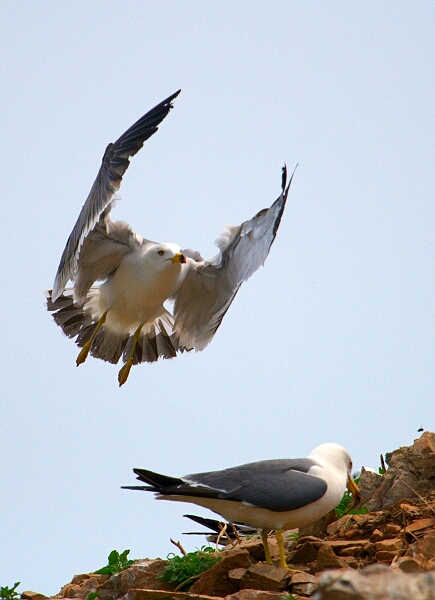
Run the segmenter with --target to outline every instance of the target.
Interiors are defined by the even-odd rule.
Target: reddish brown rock
[[[234,551],[223,558],[210,569],[204,572],[202,576],[192,585],[189,591],[195,594],[206,594],[212,596],[219,596],[223,597],[236,592],[240,589],[237,584],[229,579],[228,572],[234,569],[241,568],[247,568],[251,566],[250,556],[248,550],[241,550],[239,551]]]
[[[365,550],[365,543],[362,547],[362,545],[355,546],[351,546],[344,548],[340,551],[340,556],[347,557],[345,556],[354,557],[360,557],[364,554]]]
[[[407,573],[416,572],[420,571],[420,565],[418,561],[412,558],[408,557],[401,557],[403,558],[399,558],[397,562],[394,566],[400,568],[402,571]]]
[[[159,559],[145,564],[134,565],[119,573],[119,589],[121,596],[132,589],[139,589],[174,590],[177,585],[165,581],[159,577],[165,570],[168,561]]]
[[[388,539],[379,541],[375,543],[375,548],[376,552],[385,551],[393,552],[394,553],[402,549],[403,543],[401,539],[397,538],[393,539]]]
[[[344,515],[344,516],[328,525],[327,532],[328,536],[333,536],[337,535],[341,532],[344,532],[347,525],[352,519],[354,515]]]
[[[94,590],[90,589],[89,590],[83,589],[83,591],[80,585],[70,585],[67,589],[65,595],[66,598],[86,598],[89,592],[96,591],[96,587]]]
[[[341,551],[348,548],[353,547],[359,547],[363,548],[369,540],[363,539],[361,540],[331,540],[323,541],[319,546],[326,544],[333,548],[336,551]]]
[[[379,529],[375,529],[372,534],[370,538],[370,541],[374,543],[376,543],[384,539],[384,535],[382,533]]]
[[[406,557],[407,556],[415,558],[422,555],[424,561],[429,561],[435,557],[435,531],[432,531],[427,534],[421,539],[411,544],[406,553]]]
[[[385,527],[385,532],[386,536],[393,537],[397,537],[398,533],[399,535],[402,529],[399,525],[393,523],[387,523]]]
[[[340,559],[346,562],[348,567],[355,569],[360,568],[361,564],[361,560],[350,556],[344,556]]]
[[[316,560],[318,551],[315,547],[312,542],[304,542],[301,547],[296,548],[296,550],[290,553],[287,560],[288,564],[293,564],[297,565],[302,564],[307,564],[315,560]]]
[[[346,515],[335,522],[328,526],[327,534],[331,537],[343,537],[352,538],[370,535],[377,527],[380,527],[384,519],[383,512],[373,512],[373,513],[350,515]]]
[[[152,590],[140,589],[129,591],[123,598],[126,600],[216,600],[213,597],[205,595],[195,594],[188,592],[176,592],[172,591],[170,592],[162,590]]]
[[[24,600],[48,600],[48,597],[40,593],[31,591],[25,591],[21,593],[21,599]]]
[[[317,557],[317,562],[316,571],[320,571],[326,569],[336,569],[345,568],[349,565],[343,560],[336,556],[332,548],[329,544],[325,544],[320,547]]]
[[[257,590],[244,589],[236,593],[226,597],[225,600],[283,600],[283,596],[282,593]]]
[[[99,576],[91,575],[84,579],[79,578],[80,584],[69,584],[62,589],[61,593],[63,597],[72,598],[86,598],[89,593],[97,591],[101,581]]]
[[[299,533],[300,537],[310,536],[314,536],[322,538],[327,534],[328,529],[330,525],[338,521],[334,509],[320,519],[309,525],[304,526],[299,529]]]
[[[429,517],[431,518],[418,519],[414,521],[409,525],[405,529],[406,533],[413,533],[415,534],[421,532],[426,529],[430,527],[435,527],[435,517]]]
[[[396,556],[396,552],[382,551],[378,551],[375,555],[377,561],[380,562],[391,564],[391,563]]]
[[[291,576],[289,588],[290,587],[291,593],[299,595],[310,596],[314,592],[317,587],[319,579],[318,577],[307,573],[296,573]]]
[[[244,540],[236,547],[239,549],[246,549],[249,553],[252,559],[256,561],[265,561],[264,547],[262,542],[260,538],[256,537],[249,540]]]
[[[407,520],[413,520],[426,517],[429,515],[425,514],[425,508],[414,504],[409,502],[398,502],[391,506],[391,510],[395,512],[398,516],[400,515],[405,516]]]
[[[363,549],[368,558],[372,558],[375,554],[375,546],[373,543],[369,542],[368,542],[364,545]]]
[[[363,467],[358,485],[360,490],[360,495],[361,499],[365,502],[369,501],[374,495],[383,483],[383,476],[377,473],[370,471],[366,471]]]
[[[239,584],[245,574],[247,570],[246,568],[237,568],[229,571],[228,574],[229,579],[230,579],[236,583],[241,587]]]
[[[427,495],[435,489],[435,434],[430,432],[424,432],[420,438],[416,440],[412,446],[400,448],[391,453],[387,453],[386,458],[389,468],[383,477],[381,484],[367,504],[368,511],[385,509],[401,499],[408,499],[417,500],[422,495]]]
[[[344,536],[348,539],[350,539],[357,538],[359,534],[358,530],[354,529],[350,529],[344,532]]]
[[[232,570],[228,575],[231,580],[237,583],[240,589],[252,589],[270,591],[280,591],[286,589],[290,578],[290,570],[268,564],[260,563],[250,567],[244,571],[237,569],[235,574]]]
[[[92,574],[79,574],[74,576],[69,584],[64,585],[57,596],[62,597],[79,597],[77,598],[86,597],[91,592],[96,590],[97,587],[102,583],[106,582],[110,577],[109,575],[105,575],[90,573]]]

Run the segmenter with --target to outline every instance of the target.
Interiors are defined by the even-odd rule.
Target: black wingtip
[[[298,162],[293,171],[288,183],[287,187],[286,188],[287,174],[287,168],[285,163],[284,166],[282,170],[282,191],[285,196],[287,196],[289,190],[296,170],[298,166]]]
[[[160,490],[166,487],[174,486],[182,484],[183,482],[181,479],[168,476],[157,473],[144,469],[134,468],[133,471],[137,477],[138,480],[148,484],[154,487],[156,491]]]
[[[286,165],[285,163],[282,169],[282,180],[281,187],[283,191],[285,190],[286,186],[287,174],[287,170]]]
[[[168,104],[172,102],[180,93],[181,91],[181,87],[180,89],[163,101],[162,104]],[[170,108],[173,108],[172,104],[171,103]]]

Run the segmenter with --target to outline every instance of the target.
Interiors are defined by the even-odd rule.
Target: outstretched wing
[[[175,295],[174,313],[175,317],[175,330],[179,335],[181,344],[199,350],[204,349],[213,337],[242,283],[248,279],[265,261],[275,238],[285,206],[293,174],[287,186],[287,171],[285,165],[282,172],[282,193],[269,209],[264,209],[251,219],[238,226],[228,226],[216,242],[220,250],[219,254],[210,261],[189,260],[190,267],[186,280]]]
[[[54,302],[65,289],[66,283],[74,278],[76,271],[79,254],[85,239],[98,223],[100,226],[99,234],[106,232],[106,247],[110,236],[108,216],[115,193],[119,190],[124,174],[129,165],[129,158],[137,153],[142,147],[145,141],[156,132],[160,123],[167,115],[172,107],[171,101],[179,95],[179,90],[152,109],[127,130],[116,142],[107,146],[99,172],[75,225],[69,237],[60,262],[54,283],[52,298]],[[128,231],[121,232],[121,238],[125,241],[126,234],[131,232],[127,227]],[[115,238],[114,243],[119,243]]]

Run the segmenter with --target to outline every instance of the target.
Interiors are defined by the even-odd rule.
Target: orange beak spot
[[[186,263],[186,260],[185,256],[181,253],[176,253],[174,257],[170,258],[170,260],[174,263],[179,263],[183,264]]]

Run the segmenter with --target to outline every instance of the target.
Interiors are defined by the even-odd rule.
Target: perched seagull
[[[338,505],[347,487],[353,495],[357,495],[359,490],[351,476],[352,462],[350,455],[343,447],[334,443],[325,443],[315,448],[307,458],[272,460],[251,463],[219,471],[192,474],[181,478],[176,478],[141,469],[132,469],[139,480],[149,485],[142,486],[124,486],[123,489],[154,491],[159,499],[193,503],[213,511],[232,523],[241,523],[261,530],[267,564],[272,564],[267,538],[269,531],[276,530],[281,566],[286,567],[282,530],[297,528],[316,521]]]
[[[110,212],[130,158],[142,148],[144,142],[157,131],[159,125],[173,107],[171,103],[178,95],[179,91],[156,106],[133,125],[114,143],[107,147],[96,179],[64,249],[52,289],[47,292],[47,307],[62,330],[82,348],[77,359],[77,365],[83,363],[89,355],[116,364],[122,356],[124,364],[118,375],[119,386],[127,380],[132,364],[153,362],[161,358],[171,358],[186,350],[203,350],[213,337],[243,281],[247,280],[265,261],[280,223],[292,178],[287,185],[287,174],[284,166],[282,176],[282,191],[276,202],[239,226],[228,226],[216,242],[220,252],[210,260],[204,260],[198,252],[183,249],[175,243],[156,243],[138,236],[125,222],[112,222]],[[163,306],[166,300],[174,300],[173,315]],[[64,289],[70,279],[73,284],[72,288]]]

